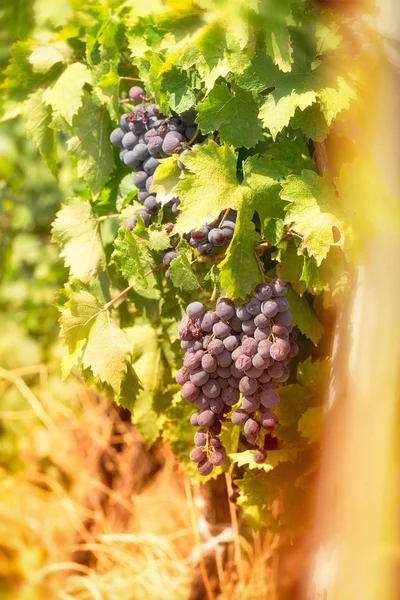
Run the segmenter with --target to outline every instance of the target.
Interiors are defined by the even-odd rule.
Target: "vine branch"
[[[132,290],[134,289],[134,285],[132,284],[123,290],[116,296],[103,306],[103,310],[107,310],[113,305],[120,299],[124,297],[128,293]],[[144,278],[148,276],[154,272],[162,268],[165,268],[165,265],[161,264],[148,271],[144,274]]]

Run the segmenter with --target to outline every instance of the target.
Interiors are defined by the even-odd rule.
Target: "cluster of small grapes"
[[[279,424],[272,410],[280,403],[279,393],[273,388],[273,382],[283,383],[289,378],[288,359],[296,355],[298,350],[292,326],[292,318],[285,295],[288,287],[278,277],[269,284],[261,283],[255,288],[253,296],[249,302],[236,308],[234,302],[227,298],[218,298],[215,311],[206,312],[203,303],[197,302],[189,303],[178,330],[181,346],[185,351],[183,366],[177,373],[176,380],[182,387],[182,397],[200,410],[193,414],[190,421],[193,426],[200,427],[194,438],[196,447],[189,456],[198,465],[198,472],[203,475],[209,475],[214,467],[222,464],[226,453],[218,437],[223,419],[242,398],[240,407],[236,407],[231,416],[232,423],[243,427],[248,443],[257,447],[253,454],[255,462],[263,463],[268,455],[261,444],[261,429],[271,432]]]
[[[111,143],[121,148],[120,159],[129,167],[134,169],[133,182],[138,190],[138,200],[143,204],[143,208],[137,211],[141,216],[146,227],[149,225],[151,216],[158,213],[160,206],[155,196],[149,192],[155,171],[160,164],[158,159],[181,153],[185,150],[185,145],[196,135],[197,127],[194,122],[196,115],[194,108],[185,112],[179,117],[167,117],[161,113],[156,105],[142,103],[145,98],[144,90],[140,87],[135,86],[130,89],[129,95],[133,102],[142,101],[132,111],[121,116],[118,128],[114,129],[110,136]],[[135,215],[128,225],[131,230],[136,226],[137,219]]]

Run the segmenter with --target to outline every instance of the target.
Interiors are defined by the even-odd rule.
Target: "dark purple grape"
[[[284,366],[284,371],[282,375],[278,377],[275,377],[274,380],[281,383],[285,382],[289,379],[290,375],[290,374],[289,370],[287,366]]]
[[[248,414],[245,410],[241,409],[237,409],[239,410],[234,411],[231,416],[231,420],[233,424],[238,426],[242,426],[246,423],[249,418]]]
[[[277,323],[273,325],[272,329],[272,333],[283,340],[287,340],[289,337],[289,333],[286,327],[280,324]]]
[[[239,387],[239,379],[232,375],[227,379],[227,380],[230,386],[236,389]],[[231,368],[234,367],[234,365],[231,365]]]
[[[172,261],[173,260],[178,257],[178,255],[176,251],[172,250],[166,253],[163,258],[163,265],[167,267],[169,267]]]
[[[138,200],[142,203],[150,196],[149,192],[148,192],[144,189],[145,190],[140,190],[138,193]]]
[[[182,387],[181,394],[183,398],[189,402],[194,402],[199,395],[201,390],[190,381],[187,381]]]
[[[207,476],[211,473],[213,469],[213,465],[210,461],[206,460],[204,460],[198,464],[198,470],[199,474],[203,476]]]
[[[129,123],[128,118],[130,114],[131,113],[126,113],[120,117],[119,123],[121,130],[125,132],[125,133],[129,131]]]
[[[221,390],[220,385],[215,379],[209,379],[206,384],[202,386],[202,390],[205,395],[210,399],[215,398],[220,395]]]
[[[257,328],[264,329],[270,326],[270,319],[263,314],[261,313],[254,318],[254,322],[257,327]]]
[[[261,427],[267,430],[275,430],[278,425],[278,420],[276,416],[269,410],[268,410],[262,414],[259,419],[259,424],[260,422]]]
[[[205,311],[204,305],[201,303],[196,301],[189,304],[186,309],[186,313],[189,318],[193,320],[199,319],[204,315]]]
[[[200,386],[200,387],[207,383],[209,379],[209,373],[206,372],[200,367],[192,371],[190,375],[190,381],[196,385],[196,386]]]
[[[272,343],[270,340],[263,340],[259,342],[258,347],[258,354],[259,354],[264,358],[269,358],[270,356],[270,350]]]
[[[221,466],[223,463],[225,459],[226,453],[224,452],[222,446],[221,448],[215,449],[215,451],[210,455],[209,460],[214,466]]]
[[[222,230],[218,228],[213,228],[208,234],[208,241],[214,246],[219,247],[224,245],[225,243],[225,238],[224,234]]]
[[[272,378],[271,377],[268,373],[268,371],[266,368],[263,372],[263,374],[259,377],[256,379],[261,383],[266,383],[270,382]]]
[[[215,413],[222,413],[225,405],[223,400],[221,396],[218,396],[210,401],[210,409]]]
[[[195,135],[197,131],[197,126],[187,126],[185,129],[184,134],[185,132],[185,136],[190,142]]]
[[[287,287],[284,281],[278,278],[276,280],[272,282],[272,286],[274,291],[274,294],[279,297],[283,296],[285,295],[287,291]]]
[[[204,226],[196,230],[192,230],[191,235],[192,238],[199,242],[203,242],[203,241],[207,240],[208,234],[208,230],[206,226]]]
[[[123,150],[119,153],[119,157],[122,162],[124,162],[124,158],[128,151],[125,149]]]
[[[219,435],[221,431],[222,427],[221,422],[217,421],[209,428],[210,433],[214,436]]]
[[[270,363],[269,358],[265,358],[263,357],[258,353],[252,357],[252,365],[258,369],[264,369],[268,367]]]
[[[182,385],[188,381],[189,381],[190,374],[190,370],[185,367],[181,367],[183,368],[179,369],[176,375],[175,379],[178,384],[182,386],[184,386]]]
[[[206,333],[210,333],[212,331],[213,327],[213,326],[217,321],[218,320],[214,312],[210,311],[208,311],[200,318],[199,322],[199,326],[202,331]]]
[[[261,302],[268,300],[272,297],[273,293],[273,290],[271,286],[265,283],[262,283],[255,287],[254,293],[255,297]]]
[[[184,133],[185,129],[185,125],[181,120],[181,119],[174,117],[170,117],[172,118],[167,119],[167,123],[168,127],[171,132],[175,132]]]
[[[229,352],[233,352],[239,345],[239,342],[236,336],[232,335],[231,335],[226,338],[223,341],[225,347]]]
[[[253,453],[253,457],[254,461],[258,464],[264,464],[267,458],[267,452],[266,450],[261,448],[256,448]]]
[[[238,369],[237,368],[235,364],[231,364],[230,367],[231,376],[240,380],[243,375],[243,372]],[[238,385],[233,386],[236,387],[238,387]]]
[[[133,132],[129,131],[124,136],[122,140],[122,146],[127,149],[129,150],[133,150],[133,149],[138,143],[138,139],[136,135]]]
[[[250,313],[247,311],[246,306],[247,305],[240,305],[236,310],[236,314],[239,319],[243,322],[249,320],[251,317]]]
[[[225,350],[217,356],[217,362],[219,366],[224,367],[228,367],[232,362],[232,358],[231,353],[227,350]]]
[[[260,405],[260,398],[258,394],[255,394],[251,395],[245,395],[242,399],[242,408],[249,413],[252,413],[258,410]]]
[[[177,150],[180,145],[181,141],[183,141],[183,137],[179,133],[175,132],[170,132],[166,134],[166,135],[163,141],[162,148],[163,152],[168,155],[173,155]],[[180,136],[180,140],[178,136]]]
[[[156,158],[150,156],[144,160],[143,165],[143,170],[149,175],[153,175],[154,172],[160,163],[159,162]]]
[[[226,240],[229,240],[233,238],[235,227],[235,223],[231,221],[225,220],[220,228]]]
[[[249,377],[254,378],[256,379],[262,375],[263,371],[263,369],[260,369],[253,366],[252,365],[249,369],[245,370],[245,375]]]
[[[284,297],[276,297],[275,300],[278,306],[279,313],[284,312],[289,309],[289,304],[288,300]]]
[[[145,183],[145,187],[147,191],[150,191],[151,186],[153,182],[153,176],[148,176],[146,181]]]
[[[159,210],[160,206],[155,196],[150,195],[145,199],[144,204],[145,209],[150,213],[148,214],[157,214]]]
[[[289,358],[297,356],[298,352],[299,352],[299,348],[296,342],[292,342],[290,345],[290,350],[288,356]]]
[[[243,353],[250,357],[254,356],[257,352],[258,346],[258,342],[253,338],[250,337],[242,341],[241,347],[242,346]]]
[[[214,340],[213,340],[208,344],[207,349],[210,354],[214,356],[217,356],[222,353],[225,349],[224,345],[222,341],[223,340],[216,339]]]
[[[258,385],[258,383],[256,379],[250,378],[246,376],[244,376],[240,381],[239,385],[239,389],[241,393],[247,395],[251,395],[255,393],[257,389]]]
[[[194,436],[194,442],[197,447],[205,446],[207,442],[207,435],[204,431],[200,430],[198,432],[197,430]]]
[[[221,395],[221,397],[224,403],[228,406],[232,406],[236,404],[239,400],[240,394],[238,389],[237,388],[227,387],[226,389],[222,390]]]
[[[278,392],[272,388],[266,388],[261,391],[260,396],[261,403],[264,407],[269,408],[273,408],[279,405],[280,399]]]
[[[259,314],[261,309],[261,305],[260,301],[255,298],[253,298],[247,303],[246,308],[247,312],[251,315],[257,315]]]
[[[216,448],[221,446],[221,442],[219,438],[215,436],[213,437],[211,437],[209,441],[210,446]]]
[[[242,323],[242,331],[246,334],[250,336],[252,336],[254,333],[256,329],[256,326],[253,320],[253,318]]]
[[[198,252],[200,256],[205,256],[211,254],[213,250],[213,245],[207,242],[203,242],[205,243],[200,243],[198,247]]]
[[[199,413],[195,412],[197,413],[193,413],[190,418],[190,424],[193,426],[197,427],[198,425],[198,417]]]
[[[110,142],[114,145],[119,147],[123,147],[122,140],[125,134],[125,132],[120,128],[115,128],[111,133],[110,138]]]
[[[273,300],[267,300],[262,303],[261,307],[261,311],[265,316],[270,317],[274,317],[277,315],[278,311],[278,307],[277,303]]]
[[[196,447],[190,452],[189,456],[192,461],[195,462],[199,463],[205,460],[207,456],[205,451],[201,448],[200,447]]]
[[[255,420],[251,418],[249,418],[244,425],[244,431],[246,435],[251,436],[257,436],[260,430],[260,426],[258,422]]]
[[[140,189],[145,187],[146,185],[147,180],[149,176],[148,175],[145,171],[137,171],[137,172],[133,174],[132,179],[135,186]]]
[[[141,87],[137,86],[133,86],[129,91],[129,95],[132,100],[136,102],[142,100],[142,99],[145,94],[144,90]]]
[[[242,321],[235,315],[229,320],[229,324],[234,332],[237,333],[241,333],[242,331]]]
[[[274,322],[282,325],[286,327],[292,324],[292,316],[290,312],[291,311],[285,311],[276,315]]]
[[[223,322],[218,322],[216,323],[215,323],[212,330],[217,339],[223,340],[231,334],[231,329],[229,325]]]
[[[270,334],[270,329],[259,329],[258,326],[254,332],[254,339],[258,342],[259,342],[268,338]]]
[[[128,151],[125,154],[123,158],[125,165],[131,168],[138,168],[142,161],[138,159],[134,151],[136,148],[134,150]]]
[[[273,379],[281,377],[282,374],[283,376],[284,371],[284,367],[281,362],[275,362],[269,367],[268,368],[268,373]]]
[[[199,414],[198,421],[200,427],[208,428],[214,424],[215,420],[215,415],[211,410],[207,409],[206,409]]]
[[[217,362],[215,357],[209,354],[205,354],[202,359],[201,363],[202,367],[207,373],[211,373],[215,371],[216,371],[217,366]]]
[[[195,401],[194,403],[196,407],[202,410],[208,409],[210,405],[210,399],[205,396],[205,395],[201,393]]]
[[[288,356],[290,349],[290,343],[282,339],[273,343],[270,349],[270,354],[272,358],[276,361],[281,361],[285,360]]]
[[[218,316],[222,319],[227,321],[232,318],[235,314],[235,307],[233,301],[228,298],[218,298],[216,305],[216,312]]]
[[[140,136],[145,133],[146,128],[144,123],[142,122],[144,121],[137,120],[129,123],[129,128],[135,135]],[[144,137],[143,140],[144,142]]]

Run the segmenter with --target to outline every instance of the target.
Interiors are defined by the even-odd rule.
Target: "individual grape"
[[[233,238],[235,227],[235,223],[231,221],[225,220],[221,226],[220,228],[225,238],[225,240],[229,240]]]
[[[276,315],[275,320],[274,318],[275,323],[281,324],[282,325],[286,327],[292,324],[292,316],[290,312],[291,311],[285,311]]]
[[[236,389],[237,388],[239,387],[239,378],[238,380],[235,376],[231,375],[227,380],[230,386]],[[233,366],[235,365],[231,365],[231,367]]]
[[[200,393],[200,388],[194,385],[191,381],[187,381],[182,387],[181,392],[182,397],[189,402],[193,403],[199,395]]]
[[[246,435],[251,436],[257,436],[260,430],[260,426],[258,422],[255,420],[251,418],[249,418],[244,425],[244,431]]]
[[[153,176],[148,176],[146,181],[145,184],[145,189],[148,191],[150,191],[151,186],[153,182]]]
[[[199,413],[195,412],[197,413],[193,413],[190,418],[190,424],[193,426],[197,427],[198,425],[198,417]]]
[[[241,409],[237,409],[239,410],[234,411],[231,416],[231,420],[233,424],[238,426],[242,426],[246,423],[249,418],[248,414],[245,410]]]
[[[126,166],[131,167],[129,168],[134,168],[138,167],[141,163],[141,160],[137,158],[136,154],[135,154],[134,150],[130,150],[132,151],[127,151],[124,155],[123,160]]]
[[[202,359],[201,364],[205,372],[210,373],[216,371],[217,365],[217,361],[215,357],[209,354],[205,354]]]
[[[274,343],[273,343],[270,349],[270,354],[272,358],[276,361],[281,361],[285,360],[288,356],[290,349],[290,343],[285,340],[280,340]]]
[[[200,366],[201,362],[201,357],[197,356],[197,354],[191,353],[186,353],[183,360],[184,367],[185,367],[190,371],[192,371]]]
[[[245,370],[245,375],[249,377],[254,378],[256,379],[262,375],[263,371],[263,369],[260,369],[253,366],[252,365],[249,369]]]
[[[253,334],[256,341],[259,342],[263,340],[268,339],[270,332],[269,328],[264,330],[257,327]]]
[[[217,319],[215,315],[212,311],[208,311],[200,318],[199,322],[199,326],[202,331],[206,333],[210,333],[213,329],[213,325],[216,323]]]
[[[250,338],[250,337],[242,341],[242,347],[244,354],[245,354],[250,357],[254,356],[257,352],[258,346],[258,342],[253,338]]]
[[[275,377],[274,380],[281,383],[286,382],[289,378],[290,374],[289,370],[287,366],[284,366],[284,370],[283,374],[279,377]]]
[[[278,420],[276,416],[269,410],[260,415],[259,422],[262,428],[270,431],[275,429],[278,425]]]
[[[172,213],[176,215],[179,213],[179,201],[172,203],[171,209]]]
[[[235,314],[235,307],[233,301],[228,298],[218,298],[216,305],[216,312],[218,316],[222,319],[227,321],[232,318]]]
[[[189,381],[190,374],[190,370],[185,367],[181,367],[183,368],[179,369],[176,375],[175,379],[178,384],[182,386],[184,386],[182,385],[188,381]]]
[[[190,381],[196,385],[196,386],[200,386],[200,387],[207,383],[209,379],[209,374],[206,372],[201,368],[196,368],[198,369],[193,370],[190,375]]]
[[[218,421],[216,421],[209,429],[210,433],[214,436],[219,435],[221,431],[222,427],[221,423]]]
[[[154,172],[160,163],[159,162],[156,158],[150,156],[144,160],[143,163],[143,170],[149,175],[153,175]]]
[[[264,329],[268,328],[270,324],[270,319],[267,317],[262,313],[261,313],[254,317],[254,322],[257,327],[257,328]]]
[[[126,133],[122,139],[122,145],[125,149],[132,150],[138,143],[138,139],[136,135],[132,132],[130,131]]]
[[[150,213],[148,214],[157,214],[157,213],[159,209],[160,205],[157,201],[156,197],[151,195],[145,199],[144,204],[145,209]]]
[[[195,445],[199,447],[201,446],[205,446],[207,442],[207,435],[204,431],[200,430],[194,434],[194,441]]]
[[[129,128],[135,135],[140,136],[145,133],[146,128],[144,123],[141,121],[136,120],[138,121],[129,122]]]
[[[252,366],[252,358],[244,354],[242,354],[235,362],[235,367],[240,371],[244,371]]]
[[[247,312],[251,315],[257,315],[260,313],[261,307],[261,302],[255,298],[253,298],[247,303],[246,308]]]
[[[197,131],[197,126],[187,126],[184,131],[186,139],[187,137],[189,141],[194,137]]]
[[[224,245],[225,243],[225,238],[224,234],[222,230],[218,228],[212,228],[208,235],[208,241],[215,246],[219,247]]]
[[[206,409],[199,414],[198,421],[200,427],[208,428],[214,424],[215,420],[215,415],[211,410],[207,409]]]
[[[145,190],[140,190],[138,193],[138,200],[142,203],[150,196],[149,192],[148,192],[144,189]]]
[[[252,445],[254,445],[258,442],[257,441],[258,434],[254,434],[256,435],[247,435],[246,438],[247,442]]]
[[[183,138],[179,139],[177,132],[170,132],[166,134],[163,142],[162,147],[163,152],[168,155],[173,155],[177,150],[180,145],[181,141],[183,141]]]
[[[259,354],[264,358],[269,358],[270,356],[270,349],[272,345],[271,341],[267,339],[268,340],[263,340],[259,342],[258,347],[258,354]]]
[[[258,448],[254,450],[253,454],[253,458],[254,460],[257,464],[261,464],[265,462],[267,458],[267,452],[266,450],[261,448]]]
[[[260,405],[260,398],[258,394],[255,394],[251,395],[247,395],[242,398],[242,408],[248,412],[251,413],[257,411]]]
[[[247,311],[246,306],[247,305],[240,305],[236,310],[236,314],[239,319],[244,322],[245,321],[249,320],[251,318],[251,314]]]
[[[115,128],[111,133],[110,138],[110,142],[114,145],[119,147],[123,146],[122,142],[123,136],[124,138],[125,132],[120,128]]]
[[[173,260],[178,257],[178,255],[176,251],[172,250],[166,253],[163,258],[163,265],[167,267],[169,267],[172,261]]]
[[[221,442],[219,438],[215,436],[213,437],[211,437],[209,441],[210,446],[216,448],[221,446]]]
[[[141,143],[140,143],[135,146],[131,152],[132,152],[134,157],[139,161],[144,161],[149,157],[149,153],[146,145]]]
[[[204,305],[201,303],[196,301],[189,304],[186,309],[186,313],[189,318],[193,320],[199,319],[204,315],[205,311]]]
[[[220,385],[215,379],[209,379],[206,384],[202,386],[202,390],[205,395],[210,399],[215,398],[220,395],[221,390]]]
[[[254,294],[256,298],[257,299],[261,302],[268,300],[272,297],[273,293],[273,290],[271,286],[265,283],[260,283],[262,284],[257,285],[254,291]]]
[[[195,352],[198,352],[198,354],[201,358],[203,356],[204,352],[202,351],[203,349],[202,341],[200,340],[196,340],[194,341],[193,342],[193,347]],[[202,350],[201,351],[201,352],[198,351]]]
[[[128,151],[128,150],[125,149],[120,152],[119,157],[122,162],[124,162],[124,158]]]
[[[232,406],[238,402],[240,397],[239,390],[235,388],[229,387],[225,388],[227,389],[222,390],[221,395],[221,397],[224,403],[228,406]]]
[[[235,314],[229,321],[229,325],[230,325],[232,330],[236,333],[241,333],[242,331],[242,322]]]
[[[273,408],[279,405],[280,401],[280,398],[278,392],[272,388],[266,388],[261,391],[260,396],[260,400],[262,405],[267,408]]]
[[[198,471],[200,475],[204,476],[208,476],[212,472],[213,468],[213,464],[208,460],[204,460],[198,464]]]
[[[211,254],[213,250],[213,248],[212,244],[211,244],[207,242],[203,243],[200,243],[198,247],[198,252],[200,256],[205,256]]]
[[[192,107],[191,108],[185,111],[180,114],[180,118],[183,123],[188,126],[190,126],[194,125],[197,114],[195,109],[196,108]]]
[[[208,234],[208,230],[206,226],[204,226],[196,230],[192,230],[191,235],[192,238],[199,242],[201,242],[207,240]]]
[[[247,395],[251,395],[255,393],[257,389],[258,385],[258,383],[256,379],[250,378],[248,376],[244,376],[240,381],[239,385],[239,389],[241,393]]]
[[[141,87],[137,86],[133,86],[129,91],[129,95],[132,100],[135,101],[141,101],[145,94],[144,90]]]
[[[264,369],[268,367],[270,363],[268,358],[266,358],[262,357],[258,352],[257,354],[253,356],[252,361],[253,366],[258,369]]]
[[[249,320],[248,320],[242,323],[242,331],[246,334],[250,336],[252,336],[254,333],[256,329],[256,326],[253,320],[253,319]]]
[[[178,328],[178,335],[179,339],[186,341],[189,341],[193,339],[193,335],[191,326],[191,322],[187,316],[185,316],[181,321],[181,322]]]
[[[229,325],[223,322],[218,322],[214,324],[213,328],[213,332],[215,336],[221,340],[225,339],[227,337],[231,334],[231,329]]]
[[[288,300],[284,297],[276,297],[275,300],[278,306],[278,310],[281,314],[281,312],[285,312],[289,308],[289,304]]]
[[[144,209],[140,209],[135,212],[135,219],[139,214],[141,218],[142,218],[144,226],[147,228],[150,222],[150,216],[148,212]]]
[[[128,118],[130,113],[126,113],[120,117],[119,123],[121,130],[125,132],[125,133],[129,131],[129,123]]]
[[[280,324],[274,324],[272,328],[272,333],[276,336],[277,336],[283,340],[287,340],[289,337],[289,333],[287,329],[287,328]]]
[[[210,405],[210,399],[205,396],[205,395],[201,393],[195,401],[194,404],[196,407],[202,410],[208,409]]]
[[[218,396],[210,401],[210,409],[215,413],[219,413],[223,412],[224,406],[224,402],[221,396]]]
[[[275,362],[269,367],[268,368],[268,373],[273,379],[281,377],[282,374],[283,376],[284,370],[284,366],[279,362]]]
[[[168,127],[171,132],[176,132],[183,133],[185,130],[185,125],[181,120],[181,119],[174,117],[170,117],[172,118],[167,119],[167,123]]]
[[[205,460],[207,456],[206,452],[201,448],[200,447],[196,447],[190,452],[189,456],[192,461],[195,462],[199,463]]]
[[[217,368],[217,372],[219,376],[219,380],[220,382],[220,378],[227,380],[231,375],[230,368],[228,367],[218,366]],[[225,385],[220,387],[225,387],[228,385],[227,381],[224,381]]]
[[[232,358],[231,353],[227,350],[225,350],[217,356],[217,362],[219,366],[224,367],[228,367],[232,362]]]
[[[224,449],[221,447],[212,452],[209,458],[209,461],[215,466],[221,466],[223,463],[225,459],[226,454],[222,451]]]
[[[213,356],[217,356],[222,353],[225,349],[224,345],[222,341],[223,340],[215,339],[208,344],[207,349],[209,353]]]
[[[261,311],[265,316],[270,317],[274,317],[277,315],[278,311],[278,306],[275,300],[267,300],[262,303],[261,307]]]
[[[239,346],[239,342],[236,336],[232,335],[229,336],[223,340],[223,343],[227,351],[232,352]]]
[[[270,382],[272,378],[271,377],[268,373],[268,370],[264,370],[262,375],[256,379],[261,383],[266,383]]]
[[[296,342],[292,342],[290,345],[290,350],[288,356],[290,358],[297,356],[298,352],[299,352],[299,348]]]
[[[148,175],[145,171],[138,171],[134,173],[132,177],[134,185],[138,188],[144,188],[146,184],[147,180],[149,176]]]
[[[276,296],[280,297],[285,295],[287,291],[287,287],[284,281],[278,278],[276,280],[272,282],[272,286],[275,294]]]
[[[230,367],[231,376],[240,380],[243,375],[243,372],[238,369],[237,368],[235,364],[231,364]],[[237,386],[239,385],[235,386],[233,387],[239,387]]]

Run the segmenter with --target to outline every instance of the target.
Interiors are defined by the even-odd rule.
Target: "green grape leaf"
[[[188,73],[175,67],[174,66],[171,70],[163,74],[162,83],[162,88],[167,97],[170,108],[178,113],[181,113],[189,109],[196,104],[196,98],[191,88],[191,82]]]
[[[298,365],[297,378],[298,382],[311,392],[311,394],[322,401],[322,397],[326,388],[330,372],[330,359],[328,358],[316,360],[313,363],[310,356],[307,359]]]
[[[89,95],[84,92],[82,107],[78,114],[74,117],[75,136],[68,141],[68,150],[78,158],[78,176],[84,178],[90,189],[95,199],[98,197],[115,166],[113,151],[109,142],[108,121],[107,114],[105,110],[96,106]]]
[[[168,269],[174,286],[187,292],[191,292],[200,287],[191,267],[192,250],[186,241],[182,239],[176,248],[178,254],[177,258],[173,259]]]
[[[300,440],[301,436],[298,430],[298,424],[299,420],[309,406],[310,392],[298,384],[289,384],[279,388],[280,404],[274,410],[279,421],[279,425],[275,432],[276,435],[282,443],[284,447],[289,446],[301,447],[305,444],[305,440]]]
[[[232,453],[228,455],[239,467],[246,466],[251,470],[254,469],[261,469],[267,472],[273,470],[280,462],[294,462],[297,457],[297,450],[293,448],[273,450],[267,451],[267,458],[265,462],[260,464],[255,462],[253,456],[253,450],[249,450],[237,453]]]
[[[143,265],[142,248],[139,244],[136,236],[131,233],[128,228],[121,228],[114,243],[114,251],[112,254],[112,259],[119,269],[123,277],[128,281],[129,285],[133,286],[136,292],[140,293],[147,290],[149,286],[145,273]]]
[[[62,63],[65,62],[65,58],[60,50],[54,45],[50,45],[46,46],[34,46],[30,55],[29,56],[28,60],[31,65],[34,73],[45,73],[51,69],[51,67],[58,63]]]
[[[291,22],[291,8],[292,0],[264,0],[260,4],[263,27],[265,32],[266,48],[274,63],[279,67],[281,71],[290,72],[293,60],[291,42],[288,26]]]
[[[322,437],[323,415],[322,407],[309,407],[306,411],[301,417],[298,423],[298,429],[302,436],[302,437],[307,439],[309,444],[318,443],[321,441]]]
[[[234,235],[226,252],[226,256],[222,262],[218,265],[220,272],[220,283],[223,295],[233,299],[241,298],[245,299],[260,281],[260,274],[254,249],[258,236],[256,233],[254,224],[252,221],[253,210],[251,204],[251,198],[249,202],[244,201],[238,213]]]
[[[323,334],[323,327],[312,307],[310,305],[305,296],[299,296],[290,286],[287,293],[287,297],[293,317],[293,324],[297,326],[301,332],[305,335],[316,345],[317,345]]]
[[[314,103],[303,111],[297,110],[291,122],[291,126],[296,129],[297,128],[301,129],[306,136],[317,142],[321,142],[324,141],[328,134],[330,129],[322,112],[317,103]]]
[[[174,188],[178,184],[181,171],[177,164],[177,156],[175,155],[170,157],[159,160],[160,164],[154,173],[152,184],[149,190],[153,193],[156,193],[157,200],[163,206],[170,201],[175,198]]]
[[[291,139],[287,137],[278,136],[275,142],[269,145],[267,152],[267,156],[271,158],[290,170],[292,173],[300,175],[303,170],[316,170],[317,168],[315,163],[310,156],[306,139],[302,137],[300,138]]]
[[[148,245],[150,249],[159,252],[169,249],[171,245],[171,242],[169,236],[166,232],[164,226],[162,226],[162,229],[153,229],[155,228],[148,229]]]
[[[263,157],[253,156],[247,159],[243,164],[243,185],[247,185],[253,191],[253,205],[260,217],[261,223],[265,223],[267,219],[274,218],[283,218],[284,214],[283,210],[284,204],[279,195],[281,188],[279,180],[289,174],[290,170],[286,167],[274,161],[268,155]]]
[[[323,269],[326,258],[321,264],[321,267],[319,268],[314,257],[303,256],[303,265],[301,274],[300,279],[305,282],[305,286],[309,287],[318,292],[323,290],[327,286],[327,281],[323,274],[324,269]],[[328,255],[329,258],[329,252]]]
[[[285,208],[286,213],[285,222],[292,229],[302,237],[302,248],[307,249],[308,255],[314,257],[318,266],[327,255],[330,248],[334,243],[334,234],[333,227],[337,228],[341,233],[344,229],[338,215],[338,203],[327,173],[321,178],[313,171],[304,170],[301,175],[290,175],[282,184],[281,198],[289,203]]]
[[[204,134],[219,130],[221,141],[233,146],[250,148],[255,146],[262,136],[262,125],[258,118],[258,108],[252,94],[238,87],[231,91],[226,84],[216,84],[213,89],[203,102],[197,105],[198,115],[196,121]]]
[[[113,62],[102,62],[93,73],[93,101],[100,106],[103,104],[106,106],[112,120],[118,121],[120,114],[118,99],[120,79],[116,66]]]
[[[287,243],[283,243],[279,254],[279,262],[276,268],[277,274],[285,281],[291,283],[298,294],[301,295],[306,291],[304,282],[300,282],[304,261],[304,256],[298,253],[297,246],[293,240],[289,240]]]
[[[250,63],[238,79],[238,85],[242,88],[249,91],[259,93],[268,88],[274,87],[278,71],[269,57],[267,57],[265,51],[259,50],[251,61]]]
[[[132,355],[132,347],[123,331],[111,318],[108,311],[104,310],[100,302],[89,292],[83,290],[79,291],[71,291],[69,298],[65,305],[60,319],[61,329],[61,334],[69,348],[73,353],[81,339],[85,341],[82,353],[82,363],[84,369],[90,369],[94,376],[102,382],[111,386],[116,393],[120,394],[123,380],[127,371]]]
[[[174,233],[184,233],[196,228],[201,224],[209,223],[216,219],[222,211],[229,207],[237,211],[243,201],[243,187],[239,185],[236,174],[237,162],[237,156],[233,149],[226,145],[220,146],[210,139],[207,144],[197,147],[179,159],[189,170],[174,189],[174,193],[180,198],[182,211],[177,219],[177,223],[174,228]]]
[[[107,264],[102,243],[99,232],[99,224],[92,211],[90,203],[77,198],[72,198],[67,200],[56,216],[52,229],[53,240],[59,243],[62,249],[61,255],[64,259],[66,266],[70,268],[71,276],[79,278],[82,282],[90,279],[92,270],[103,270]]]
[[[78,112],[82,104],[83,89],[85,84],[91,82],[91,74],[88,68],[81,63],[77,62],[68,65],[54,85],[46,90],[44,94],[44,100],[52,107],[54,112],[59,113],[69,125],[72,125],[73,118]]]
[[[39,89],[30,96],[25,104],[23,114],[26,124],[27,136],[31,138],[36,145],[40,153],[52,174],[57,177],[58,166],[57,165],[58,161],[57,152],[57,136],[55,131],[49,127],[52,119],[51,109],[43,102],[43,90]]]
[[[261,232],[262,238],[269,242],[271,245],[276,246],[281,240],[285,232],[284,224],[282,219],[270,218],[272,219],[266,219],[262,225]]]

